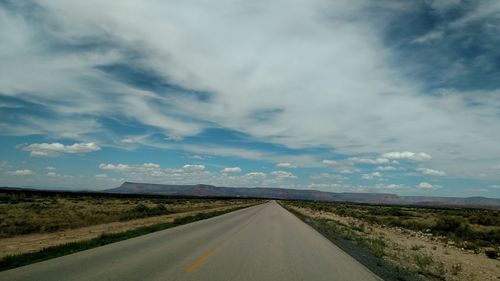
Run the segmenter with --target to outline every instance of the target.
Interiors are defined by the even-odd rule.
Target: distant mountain
[[[491,208],[500,209],[500,199],[496,199],[480,197],[459,198],[457,197],[438,197],[416,196],[400,196],[388,193],[340,193],[326,192],[315,190],[305,190],[278,188],[243,188],[221,187],[200,184],[196,185],[172,185],[154,184],[125,182],[119,187],[107,190],[104,192],[127,194],[150,194],[173,195],[198,196],[205,197],[243,197],[281,199],[316,200],[320,201],[345,202],[376,204],[405,205],[436,206],[446,206]]]

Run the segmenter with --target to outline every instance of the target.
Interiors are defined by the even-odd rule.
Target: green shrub
[[[449,216],[442,216],[438,218],[435,224],[432,228],[432,230],[440,234],[448,236],[453,236],[463,238],[468,238],[472,236],[472,234],[469,225],[465,223],[463,219],[457,217]]]
[[[485,253],[487,257],[493,259],[497,259],[499,256],[499,252],[495,250],[486,250]]]
[[[432,256],[424,254],[414,254],[413,257],[415,263],[421,271],[427,271],[428,267],[433,263],[433,259]]]

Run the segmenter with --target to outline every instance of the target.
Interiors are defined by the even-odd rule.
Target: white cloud
[[[108,170],[124,172],[127,171],[132,172],[143,171],[147,171],[156,170],[160,169],[160,165],[153,163],[146,163],[138,165],[120,164],[113,164],[101,163],[98,167],[103,170]]]
[[[378,172],[374,172],[370,174],[364,174],[362,175],[362,179],[370,180],[375,178],[379,178],[383,176]]]
[[[321,174],[316,174],[310,175],[310,178],[314,180],[344,180],[348,179],[348,178],[342,175],[327,173],[319,173]]]
[[[274,171],[270,173],[274,176],[277,178],[282,179],[294,179],[298,177],[289,172],[285,171]]]
[[[419,189],[427,190],[431,189],[435,189],[437,187],[427,182],[420,182],[416,187]]]
[[[96,173],[95,178],[99,179],[103,179],[108,177],[107,176],[106,174],[97,174]]]
[[[406,189],[409,187],[403,184],[380,184],[380,183],[373,186],[377,189],[381,189],[392,190],[396,189],[397,190],[402,189]]]
[[[35,172],[29,169],[18,169],[20,170],[10,171],[6,172],[10,175],[19,176],[25,176],[34,175],[35,173]]]
[[[227,167],[222,170],[222,173],[239,173],[241,172],[241,168],[239,167]]]
[[[205,167],[204,165],[194,164],[187,164],[183,166],[183,170],[187,172],[195,172],[202,171],[206,168]]]
[[[429,154],[422,152],[417,153],[406,151],[402,152],[390,152],[382,154],[383,159],[384,158],[398,160],[404,160],[420,162],[427,161],[431,160],[432,158]]]
[[[399,168],[392,166],[378,166],[376,169],[376,170],[381,171],[397,171],[402,169],[403,168]]]
[[[327,160],[322,160],[322,163],[326,165],[333,166],[338,165],[339,163],[339,162],[335,160],[331,160],[325,159]]]
[[[275,166],[278,168],[296,168],[297,166],[287,162],[282,162],[284,163],[279,163]]]
[[[144,162],[143,167],[148,168],[156,169],[160,168],[160,165],[159,164],[151,163],[145,163]]]
[[[352,157],[347,159],[350,161],[354,163],[368,164],[372,165],[376,165],[387,164],[390,162],[389,159],[383,158],[378,158],[374,159],[364,158]]]
[[[109,164],[101,163],[99,166],[100,169],[107,170],[113,170],[124,171],[129,169],[130,167],[129,165],[123,164],[119,164],[115,165],[113,164]]]
[[[266,174],[262,172],[252,172],[248,173],[244,176],[249,177],[264,178],[266,177]]]
[[[100,116],[122,116],[156,129],[165,135],[183,137],[195,135],[207,127],[218,127],[243,132],[261,141],[277,143],[289,147],[327,147],[345,155],[356,155],[394,150],[401,151],[409,147],[417,151],[425,151],[439,160],[439,168],[450,172],[463,169],[472,175],[491,165],[491,153],[498,150],[498,91],[470,92],[455,92],[444,89],[443,95],[431,95],[425,82],[415,81],[393,63],[397,58],[383,36],[385,27],[399,16],[385,1],[317,1],[299,0],[283,9],[283,1],[220,2],[210,5],[194,2],[159,1],[137,4],[127,1],[47,1],[39,0],[40,12],[28,20],[4,7],[0,8],[0,39],[1,43],[0,93],[38,104],[58,116],[57,121],[22,115],[22,124],[0,123],[0,131],[15,135],[42,134],[50,136],[68,135],[83,141],[86,134],[112,133],[99,123]],[[210,98],[201,101],[189,95],[165,95],[131,86],[98,68],[104,65],[123,65],[129,63],[152,71],[160,78],[180,87],[211,94]],[[487,1],[476,10],[472,11],[444,30],[455,29],[482,16],[494,15],[498,8],[496,1]],[[51,51],[47,46],[56,45],[49,40],[87,46],[88,37],[94,42],[106,42],[105,46],[70,52]],[[212,153],[225,153],[255,159],[269,156],[254,152],[220,150]],[[412,4],[400,3],[397,9],[408,9]],[[336,120],[330,126],[324,127],[324,120]],[[375,18],[370,12],[375,10],[384,14]],[[432,4],[443,9],[449,4]]]
[[[357,169],[347,168],[342,168],[344,169],[340,169],[339,172],[339,173],[344,174],[350,174],[355,173],[361,171]]]
[[[87,143],[75,143],[71,145],[66,145],[59,143],[37,143],[26,145],[20,145],[17,147],[25,151],[30,152],[30,155],[36,157],[54,157],[59,156],[63,154],[80,154],[98,151],[102,149],[94,142]]]
[[[51,171],[57,170],[56,169],[56,168],[51,166],[47,166],[46,169],[46,170]]]
[[[428,168],[418,168],[417,171],[424,175],[433,176],[446,176],[446,173],[444,171],[436,170]]]
[[[55,172],[47,172],[47,176],[53,177],[57,176],[57,173]]]

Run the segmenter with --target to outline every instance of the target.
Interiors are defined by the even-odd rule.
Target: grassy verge
[[[206,219],[252,206],[252,205],[249,206],[242,206],[228,209],[196,214],[189,216],[177,218],[171,222],[160,223],[148,226],[140,227],[126,231],[117,233],[105,234],[90,240],[76,242],[45,248],[39,251],[25,254],[7,256],[0,260],[0,271],[6,270],[46,260],[66,255],[85,250],[124,240],[181,225],[197,221]]]
[[[353,235],[348,231],[348,227],[334,221],[323,219],[317,219],[309,217],[282,203],[281,205],[300,219],[315,229],[328,239],[384,280],[389,281],[417,281],[422,279],[416,274],[393,264],[383,259],[385,244],[384,240]]]
[[[5,190],[0,187],[0,238],[14,237],[18,235],[37,233],[50,233],[107,223],[120,222],[157,216],[235,205],[256,202],[251,199],[225,198],[200,198],[180,196],[94,193],[78,192],[65,192],[22,190]]]

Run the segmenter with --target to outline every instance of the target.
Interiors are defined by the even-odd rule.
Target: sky
[[[500,198],[500,15],[500,0],[362,0],[170,1],[134,1],[0,0],[0,185],[9,186],[80,190],[100,190],[116,187],[125,181],[172,184],[209,184],[225,186],[298,188],[337,192],[370,192],[430,196],[479,196]]]

